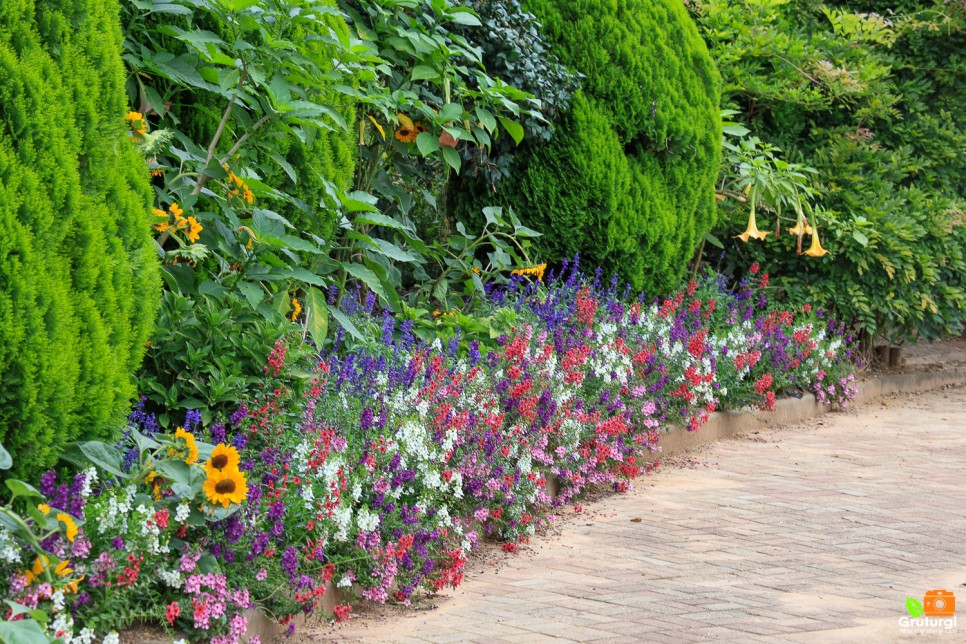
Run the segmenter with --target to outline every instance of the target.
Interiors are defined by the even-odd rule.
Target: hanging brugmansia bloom
[[[817,229],[812,229],[810,248],[804,252],[804,254],[813,257],[821,257],[828,253],[829,251],[821,247]]]
[[[747,229],[742,234],[734,236],[747,243],[751,238],[764,240],[769,233],[765,232],[759,231],[757,227],[754,203],[752,206],[749,217]]]
[[[809,224],[803,213],[799,209],[796,226],[790,229],[789,233],[797,236],[797,253],[802,255],[802,238],[804,234],[812,234],[813,230]]]

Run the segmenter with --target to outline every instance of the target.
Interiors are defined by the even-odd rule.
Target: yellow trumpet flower
[[[809,249],[804,252],[804,254],[813,257],[820,257],[830,252],[821,247],[817,231],[812,231],[811,242]]]
[[[813,230],[804,217],[802,217],[797,223],[795,227],[791,228],[788,232],[793,235],[800,236],[804,234],[812,234]]]
[[[742,234],[734,236],[747,243],[752,238],[764,240],[769,233],[760,231],[757,229],[756,218],[754,209],[752,209],[749,217],[747,229]]]

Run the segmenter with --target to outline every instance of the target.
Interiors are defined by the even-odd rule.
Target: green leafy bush
[[[582,89],[575,94],[570,112],[558,122],[553,140],[525,145],[510,171],[514,179],[493,185],[464,181],[454,193],[461,196],[455,210],[460,217],[473,220],[480,206],[493,202],[514,207],[526,224],[545,233],[539,242],[548,260],[558,260],[577,252],[588,262],[622,274],[633,286],[653,292],[667,290],[680,278],[695,247],[714,221],[714,184],[720,162],[719,79],[705,47],[682,5],[672,0],[574,3],[562,0],[529,0],[522,5],[542,22],[553,52],[571,71],[583,74]]]
[[[961,223],[966,203],[966,117],[961,107],[966,98],[962,79],[966,71],[966,15],[960,3],[912,0],[892,2],[833,2],[826,6],[804,0],[761,3],[708,0],[690,5],[725,80],[725,106],[739,111],[738,118],[766,142],[779,145],[793,165],[804,163],[816,170],[809,180],[814,191],[809,217],[829,255],[819,258],[798,257],[786,231],[749,245],[733,241],[724,243],[725,253],[707,256],[720,270],[739,273],[756,260],[772,275],[772,284],[794,300],[824,306],[865,333],[866,347],[879,337],[896,344],[912,338],[933,339],[961,331],[966,313],[966,230]],[[729,199],[722,204],[718,238],[727,239],[741,230],[748,215],[748,206]],[[763,230],[779,230],[776,220],[796,221],[796,211],[784,203],[757,221]],[[723,196],[741,184],[742,165],[728,161],[722,176]]]
[[[117,3],[111,0],[76,0],[41,4],[28,0],[6,0],[0,4],[0,379],[0,439],[14,455],[20,471],[51,465],[68,441],[107,435],[121,424],[135,390],[131,376],[140,362],[157,306],[159,279],[148,224],[150,201],[147,168],[128,139]]]

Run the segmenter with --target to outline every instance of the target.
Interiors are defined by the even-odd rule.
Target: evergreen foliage
[[[118,427],[135,391],[131,375],[139,365],[157,305],[159,282],[148,224],[150,197],[146,166],[127,137],[118,7],[114,0],[68,0],[37,3],[32,0],[4,0],[0,5],[0,380],[0,440],[12,453],[18,471],[52,465],[68,441],[107,435]]]
[[[542,22],[553,51],[570,70],[584,76],[569,113],[558,122],[553,141],[525,143],[511,171],[517,178],[490,186],[465,181],[454,189],[458,216],[472,220],[481,207],[495,202],[518,211],[526,224],[545,234],[537,242],[551,262],[578,252],[588,262],[619,273],[635,287],[652,292],[669,290],[680,278],[695,247],[714,221],[714,185],[720,161],[719,79],[705,47],[682,4],[673,0],[646,2],[638,0],[528,0],[522,5]]]

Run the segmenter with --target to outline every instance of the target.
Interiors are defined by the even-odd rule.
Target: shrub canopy
[[[702,40],[680,1],[645,2],[638,0],[528,0],[522,5],[540,20],[557,56],[569,69],[585,76],[568,113],[558,121],[553,141],[525,143],[511,171],[515,178],[487,187],[479,181],[464,181],[456,188],[457,215],[472,219],[481,206],[495,202],[514,208],[529,225],[543,232],[542,249],[551,262],[578,252],[588,262],[619,273],[635,287],[653,291],[669,290],[679,279],[697,243],[714,222],[714,184],[720,161],[719,78]]]
[[[148,227],[150,196],[146,166],[128,139],[117,3],[111,0],[70,0],[36,3],[31,0],[4,0],[0,5],[0,380],[0,440],[12,452],[17,470],[52,465],[68,441],[107,434],[116,429],[135,391],[131,375],[140,361],[157,306],[159,281]]]

